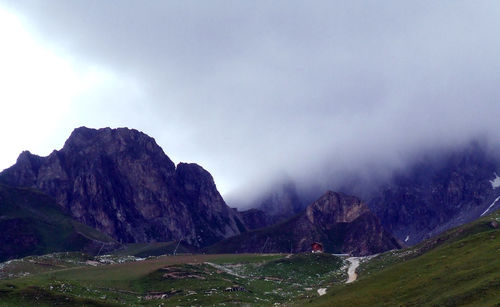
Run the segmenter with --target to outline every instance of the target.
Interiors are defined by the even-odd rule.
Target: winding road
[[[357,279],[357,275],[356,270],[359,266],[359,257],[348,257],[350,258],[345,259],[350,262],[347,273],[348,273],[348,279],[346,282],[346,283],[350,283],[355,281]]]

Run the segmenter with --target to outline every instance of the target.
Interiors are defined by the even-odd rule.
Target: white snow
[[[496,203],[499,199],[500,201],[500,196],[498,197],[497,197],[491,205],[479,216],[481,216],[485,215]]]
[[[496,177],[494,180],[490,180],[490,182],[492,186],[493,189],[500,187],[500,178],[495,172],[495,177]]]
[[[350,283],[355,281],[357,278],[356,269],[358,268],[359,264],[359,257],[350,257],[346,259],[346,260],[350,262],[350,265],[348,269],[348,279],[346,282],[346,283]]]
[[[325,288],[321,288],[317,290],[318,294],[321,296],[326,294],[326,290],[328,289]]]
[[[407,235],[404,241],[407,242],[409,240],[410,236],[408,235]]]

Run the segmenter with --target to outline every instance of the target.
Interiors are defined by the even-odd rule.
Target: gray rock
[[[211,175],[200,166],[194,164],[180,163],[177,167],[156,143],[154,139],[139,131],[125,128],[114,129],[106,128],[97,130],[82,127],[75,129],[61,150],[52,152],[48,157],[40,157],[25,151],[20,155],[15,165],[0,174],[2,181],[12,185],[37,188],[54,197],[59,204],[78,220],[105,233],[122,242],[146,242],[178,240],[182,239],[193,246],[206,246],[246,230],[237,213],[228,207],[217,190]]]

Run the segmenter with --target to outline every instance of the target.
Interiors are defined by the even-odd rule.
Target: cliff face
[[[37,188],[50,195],[75,218],[83,223],[100,230],[123,242],[144,242],[177,240],[182,239],[195,246],[205,246],[244,231],[244,227],[236,213],[227,206],[218,191],[210,174],[200,166],[193,164],[181,163],[176,167],[152,138],[138,131],[124,128],[114,129],[107,128],[96,130],[83,127],[75,129],[60,151],[54,151],[47,157],[39,157],[23,151],[15,165],[0,174],[3,181],[13,185]]]
[[[448,229],[460,225],[478,218],[490,207],[489,213],[500,206],[500,201],[495,201],[500,194],[500,187],[495,183],[496,173],[496,166],[495,159],[487,154],[486,150],[478,144],[473,144],[463,150],[453,152],[434,160],[424,159],[403,173],[397,174],[370,200],[369,205],[381,220],[383,225],[397,237],[408,244],[414,244]]]
[[[248,210],[239,212],[240,215],[246,227],[246,228],[251,230],[265,227],[272,224],[272,222],[269,217],[264,211],[257,209],[250,209]]]
[[[355,197],[329,191],[306,208],[306,210],[285,221],[266,228],[250,231],[241,235],[221,241],[206,250],[210,252],[299,252],[311,251],[311,243],[317,241],[322,242],[326,252],[347,253],[355,255],[368,255],[402,247],[382,226],[380,221],[369,209],[366,204]]]

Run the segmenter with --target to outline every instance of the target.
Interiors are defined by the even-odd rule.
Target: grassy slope
[[[363,264],[359,270],[360,279],[352,284],[344,284],[345,272],[339,270],[342,263],[338,258],[328,255],[296,255],[288,259],[281,255],[198,255],[166,256],[144,261],[94,267],[81,263],[87,261],[87,256],[79,254],[65,254],[55,260],[38,258],[19,263],[15,268],[18,272],[31,270],[34,274],[23,278],[0,280],[0,306],[13,306],[32,304],[49,306],[54,304],[95,306],[119,304],[132,305],[208,305],[224,303],[232,304],[271,305],[276,302],[281,303],[303,302],[320,306],[500,306],[500,228],[491,227],[492,220],[500,222],[500,211],[475,222],[459,227],[409,249],[385,253]],[[1,193],[1,215],[28,219],[35,215],[49,225],[61,225],[63,231],[48,239],[53,244],[72,231],[72,225],[50,200],[39,202],[30,201],[10,203],[5,201],[13,198],[7,193],[21,193],[15,190]],[[127,246],[121,253],[128,254],[150,253],[172,248],[173,243],[152,244]],[[327,295],[319,298],[315,290],[320,287],[328,287]],[[23,195],[32,195],[38,201],[46,196],[27,193],[23,190]],[[84,231],[86,236],[101,236],[98,232]],[[242,291],[225,291],[235,287],[245,289]],[[239,276],[224,270],[216,265],[220,265]],[[38,206],[46,206],[43,211],[37,211]]]
[[[411,249],[395,252],[390,252],[373,259],[360,270],[360,279],[354,283],[347,285],[336,286],[329,290],[326,296],[322,297],[315,301],[315,305],[320,306],[461,306],[465,305],[482,306],[500,306],[500,261],[498,257],[500,253],[500,228],[493,228],[490,223],[494,220],[500,220],[500,212],[470,224],[452,230],[436,238],[425,242]]]
[[[168,254],[173,254],[174,251],[179,254],[186,253],[191,253],[192,251],[190,247],[182,243],[178,245],[178,241],[173,241],[169,242],[164,242],[142,243],[132,243],[123,245],[123,247],[112,252],[111,254],[119,256],[132,255],[130,256],[141,257],[158,256]]]
[[[62,210],[49,196],[32,189],[12,187],[0,184],[0,228],[3,233],[0,262],[13,257],[17,258],[28,255],[43,254],[59,251],[69,251],[80,250],[93,241],[113,243],[112,239],[96,230],[75,221],[66,214]]]
[[[290,303],[299,298],[306,299],[317,296],[316,289],[321,285],[344,281],[346,276],[339,269],[343,263],[339,258],[326,254],[322,255],[302,254],[287,258],[283,255],[232,254],[234,255],[196,255],[166,256],[143,261],[94,267],[90,266],[57,270],[17,279],[0,280],[0,305],[14,305],[19,302],[24,303],[36,301],[37,304],[64,304],[64,297],[68,298],[67,305],[82,304],[94,304],[157,305],[164,303],[169,306],[173,305],[188,306],[200,304],[204,306],[223,303],[230,304],[272,305],[276,302]],[[237,289],[230,292],[226,289]],[[162,300],[156,296],[164,296]]]

